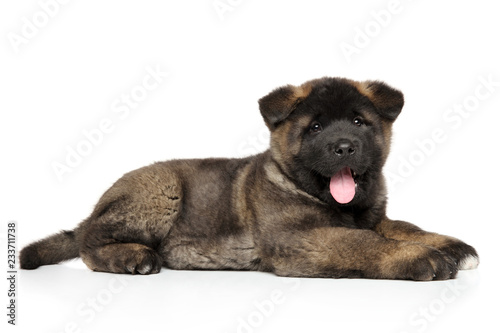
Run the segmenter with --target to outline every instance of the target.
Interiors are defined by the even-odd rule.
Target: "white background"
[[[18,332],[107,332],[111,331],[186,332],[453,332],[498,327],[490,300],[498,299],[498,199],[500,78],[498,36],[500,25],[498,10],[488,1],[400,1],[398,6],[389,1],[289,1],[221,0],[231,9],[218,14],[213,1],[73,1],[55,6],[54,0],[2,2],[0,6],[1,38],[0,84],[1,192],[2,250],[5,246],[7,221],[18,222],[18,247],[57,231],[72,228],[89,214],[100,195],[123,173],[159,160],[190,157],[241,156],[266,150],[268,137],[257,107],[257,99],[278,86],[324,76],[382,80],[404,91],[406,104],[395,125],[393,149],[385,170],[391,177],[388,216],[413,222],[426,229],[458,237],[475,246],[482,259],[478,270],[459,273],[457,281],[418,283],[406,281],[284,279],[260,272],[198,272],[162,270],[161,275],[129,277],[90,272],[80,261],[21,272],[18,287],[18,326],[6,325],[6,290],[1,292],[2,326]],[[81,147],[87,154],[58,179],[53,163],[65,164],[69,150]],[[153,90],[140,90],[149,69],[168,73]],[[104,121],[111,127],[89,147],[84,132],[92,133]],[[141,101],[125,109],[121,98],[134,92]],[[349,44],[358,49],[347,57],[340,47]],[[433,133],[439,133],[439,142],[430,143]]]

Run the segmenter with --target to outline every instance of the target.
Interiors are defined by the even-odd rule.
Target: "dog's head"
[[[392,124],[400,113],[404,103],[403,94],[381,82],[375,81],[360,82],[339,78],[324,78],[309,81],[299,86],[288,85],[275,90],[259,100],[260,111],[271,133],[271,154],[282,170],[292,178],[302,189],[326,202],[341,205],[362,205],[379,193],[372,193],[377,189],[384,188],[381,171],[389,152]]]

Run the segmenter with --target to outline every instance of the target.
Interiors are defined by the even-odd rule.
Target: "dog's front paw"
[[[443,246],[438,248],[441,252],[447,255],[452,258],[457,265],[459,270],[465,270],[474,269],[478,267],[479,263],[479,257],[475,249],[471,246],[457,239],[454,239],[447,244]]]
[[[431,247],[424,245],[415,243],[401,242],[401,243],[396,253],[391,255],[391,263],[388,267],[390,272],[389,274],[390,278],[424,281],[453,279],[456,276],[458,269],[457,265],[453,259],[445,253]]]

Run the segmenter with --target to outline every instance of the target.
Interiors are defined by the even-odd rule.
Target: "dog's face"
[[[402,93],[380,82],[368,81],[362,82],[333,78],[324,78],[310,81],[298,87],[289,85],[276,90],[259,100],[261,112],[271,132],[271,150],[273,157],[283,170],[301,188],[325,202],[337,205],[362,205],[375,195],[386,195],[379,194],[382,180],[381,172],[389,151],[392,124],[399,114],[404,104]]]

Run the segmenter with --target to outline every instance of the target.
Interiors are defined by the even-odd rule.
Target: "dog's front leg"
[[[457,268],[453,260],[443,253],[431,247],[421,244],[390,239],[383,237],[371,230],[352,229],[340,227],[321,227],[313,229],[272,235],[269,240],[269,245],[266,250],[271,269],[278,275],[283,276],[306,277],[356,277],[390,279],[433,280],[439,280],[453,278],[457,272]]]
[[[375,226],[374,230],[382,236],[391,239],[419,243],[432,247],[452,258],[455,262],[460,270],[465,269],[473,269],[477,267],[479,263],[479,256],[474,248],[458,239],[452,237],[424,231],[418,227],[410,223],[401,221],[396,221],[385,218]]]

